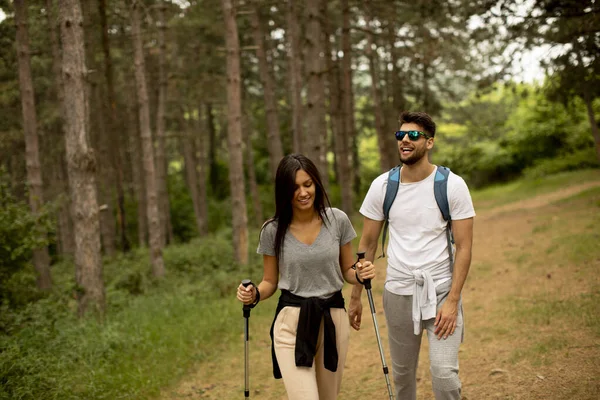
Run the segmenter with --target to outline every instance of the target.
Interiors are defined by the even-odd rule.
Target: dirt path
[[[536,299],[554,296],[567,300],[586,291],[599,290],[598,272],[576,285],[568,285],[581,266],[554,264],[548,240],[537,240],[536,232],[547,229],[544,238],[559,234],[553,228],[557,218],[561,221],[586,221],[589,216],[577,214],[577,207],[570,208],[553,205],[556,201],[600,185],[600,181],[594,181],[480,212],[476,218],[473,263],[463,294],[466,328],[465,342],[460,350],[461,376],[464,398],[469,400],[488,399],[594,399],[599,389],[600,354],[597,337],[587,329],[578,329],[561,322],[558,326],[542,323],[532,326],[527,318],[537,318],[535,313],[520,313],[520,307],[534,307]],[[340,399],[387,399],[387,392],[366,295],[363,295],[363,321],[361,331],[352,331]],[[220,359],[207,362],[177,386],[163,392],[162,400],[187,399],[214,399],[225,400],[243,397],[243,338],[240,336],[240,346],[222,355]],[[287,399],[282,381],[273,379],[271,373],[269,329],[271,315],[253,318],[250,354],[251,364],[251,399]],[[381,303],[381,292],[384,276],[385,260],[378,261],[380,273],[373,286],[378,321],[391,375],[391,362],[387,348],[387,327]],[[418,371],[418,400],[433,400],[428,367],[427,340],[424,339]],[[539,349],[544,344],[552,350],[558,329],[567,342],[557,344],[558,351]],[[593,262],[591,271],[599,271],[600,261],[600,257]],[[349,288],[345,288],[345,297],[349,299]],[[566,223],[562,229],[570,229]]]

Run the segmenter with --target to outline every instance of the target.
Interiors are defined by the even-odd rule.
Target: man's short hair
[[[407,123],[414,123],[422,127],[424,131],[430,135],[431,137],[435,137],[436,128],[436,124],[428,114],[424,112],[417,112],[405,111],[401,113],[399,119],[400,125]]]

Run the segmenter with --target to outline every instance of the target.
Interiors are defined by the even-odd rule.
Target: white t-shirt
[[[421,275],[421,270],[437,286],[451,279],[446,233],[446,225],[434,196],[434,180],[436,168],[430,175],[420,182],[408,183],[400,183],[396,197],[390,209],[387,255],[388,263],[385,287],[388,291],[400,295],[414,295],[415,274]],[[461,177],[451,172],[448,178],[447,193],[452,220],[459,220],[474,217],[475,213],[468,187]],[[384,221],[383,205],[387,184],[388,172],[384,172],[373,181],[360,209],[360,213],[367,218],[379,221]]]

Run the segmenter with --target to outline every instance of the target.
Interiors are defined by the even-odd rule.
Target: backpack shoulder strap
[[[396,166],[389,171],[387,183],[386,192],[383,205],[384,219],[385,223],[384,223],[382,239],[382,253],[379,258],[385,257],[384,249],[389,223],[389,213],[392,205],[396,197],[399,185],[400,175],[400,166]]]
[[[451,218],[448,199],[447,192],[447,186],[450,169],[446,167],[438,166],[437,169],[434,181],[434,193],[436,201],[440,210],[445,221],[450,221]]]
[[[439,208],[444,220],[447,221],[446,231],[447,243],[450,265],[450,272],[453,273],[454,261],[453,247],[454,241],[452,230],[452,223],[447,192],[448,180],[450,169],[443,166],[438,166],[437,169],[434,181],[434,195]]]

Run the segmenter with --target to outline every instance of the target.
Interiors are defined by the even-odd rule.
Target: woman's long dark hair
[[[278,224],[275,239],[275,252],[278,263],[283,253],[283,243],[285,235],[292,219],[293,213],[292,203],[296,189],[296,173],[300,170],[304,170],[310,177],[315,185],[315,196],[313,204],[315,211],[317,211],[324,224],[327,219],[326,208],[331,206],[328,196],[324,189],[319,171],[313,162],[308,158],[301,154],[291,154],[284,157],[280,162],[276,171],[275,184],[275,203],[276,207],[274,216],[265,223],[261,231],[270,223],[276,221]]]

